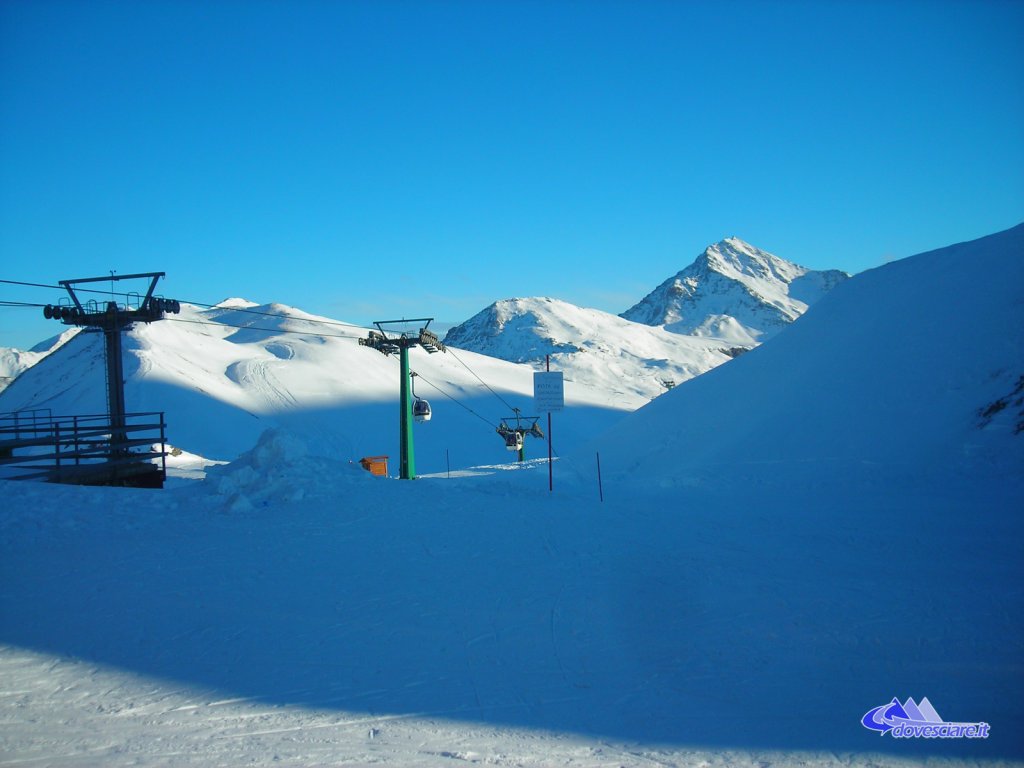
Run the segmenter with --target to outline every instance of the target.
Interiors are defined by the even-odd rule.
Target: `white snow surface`
[[[0,347],[0,391],[4,390],[19,375],[30,368],[73,337],[80,331],[76,327],[38,344],[29,350],[23,350],[7,347]]]
[[[769,338],[805,312],[808,307],[849,276],[840,270],[810,270],[755,247],[733,236],[710,246],[690,265],[665,281],[638,303],[622,314],[625,319],[654,326],[661,326],[674,333],[708,337],[738,346],[751,347]]]
[[[0,761],[9,765],[136,766],[246,765],[797,766],[1019,766],[1024,758],[1024,632],[1024,433],[1024,303],[1024,227],[893,264],[850,279],[761,348],[674,389],[556,462],[552,492],[544,461],[431,474],[414,483],[370,477],[298,419],[293,429],[255,410],[272,400],[247,391],[260,432],[225,434],[234,461],[159,492],[0,482],[0,689]],[[163,371],[174,361],[199,385],[220,388],[188,400],[206,420],[218,413],[204,403],[233,393],[238,382],[222,374],[198,379],[185,343],[206,366],[279,358],[265,348],[296,339],[212,326],[208,338],[160,344]],[[860,725],[868,709],[909,696],[928,699],[946,721],[990,723],[988,740],[894,739]],[[368,378],[395,379],[363,348],[355,360]],[[157,358],[142,332],[133,338],[140,369]],[[227,335],[240,332],[248,356],[222,353]],[[555,417],[555,426],[590,407],[580,398]],[[599,425],[606,412],[595,408],[580,423]],[[189,325],[163,323],[176,334]]]
[[[138,324],[126,334],[124,344],[125,398],[129,412],[165,411],[170,443],[189,453],[212,460],[231,460],[251,445],[266,428],[283,426],[323,445],[322,450],[350,462],[369,455],[390,455],[397,471],[399,362],[397,356],[388,357],[358,343],[369,331],[281,304],[257,305],[235,298],[209,310],[183,304],[181,313],[152,324]],[[517,406],[527,416],[532,414],[533,369],[458,349],[432,355],[418,347],[410,351],[410,367],[417,373],[416,394],[432,403],[433,419],[415,430],[417,469],[426,473],[506,460],[507,452],[494,427]],[[53,415],[98,414],[107,411],[103,334],[84,332],[17,379],[0,397],[0,413],[47,408]],[[648,401],[626,388],[604,389],[601,380],[566,383],[566,400],[572,406],[560,423],[554,449],[561,454],[591,437],[595,430]],[[541,450],[528,438],[527,451]]]
[[[730,476],[756,468],[800,466],[815,474],[830,472],[828,468],[918,472],[935,466],[969,472],[993,469],[1016,475],[1021,474],[1024,421],[1021,386],[1024,373],[1024,229],[1024,224],[1005,232],[888,264],[847,280],[770,343],[676,389],[625,419],[601,445],[608,464],[625,473],[642,472],[684,483],[690,474],[714,471]]]
[[[448,331],[445,342],[499,359],[528,364],[542,371],[550,354],[553,369],[562,370],[566,380],[580,382],[617,395],[618,401],[638,407],[667,390],[663,381],[671,381],[673,385],[697,376],[731,359],[734,354],[729,346],[720,341],[681,335],[627,320],[603,311],[580,307],[552,297],[500,299],[472,318]]]
[[[12,380],[36,363],[43,355],[19,349],[6,347],[0,347],[0,391],[6,388]]]

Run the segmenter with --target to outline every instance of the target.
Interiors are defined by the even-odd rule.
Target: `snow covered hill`
[[[76,328],[67,330],[55,337],[46,340],[26,351],[14,348],[0,347],[0,391],[4,390],[15,378],[38,362],[77,334],[80,330]]]
[[[728,238],[715,245],[710,246],[689,266],[666,280],[637,304],[621,315],[628,320],[653,326],[663,326],[674,333],[716,338],[737,346],[751,347],[769,338],[806,311],[808,307],[849,276],[838,270],[816,271],[802,267],[759,249],[737,238]]]
[[[566,380],[590,384],[617,395],[624,406],[637,407],[666,390],[665,382],[678,383],[697,376],[730,359],[735,352],[721,341],[684,336],[632,322],[600,310],[584,308],[554,298],[516,298],[497,301],[467,321],[449,330],[445,338],[446,343],[500,359],[529,364],[542,370],[546,355],[551,355],[553,368],[565,371]]]
[[[669,393],[622,421],[606,449],[607,461],[628,473],[640,467],[667,482],[682,482],[692,475],[712,471],[732,477],[756,470],[771,474],[773,467],[802,467],[812,474],[873,468],[894,472],[956,467],[1024,475],[1024,302],[1024,224],[1001,233],[888,264],[845,281],[772,342]]]
[[[35,353],[14,348],[0,347],[0,392],[4,389],[21,373],[36,363],[41,356]]]
[[[126,406],[130,412],[165,411],[170,443],[185,452],[216,460],[231,460],[249,448],[267,427],[285,426],[307,436],[349,461],[369,455],[397,455],[399,362],[357,343],[368,331],[280,304],[259,305],[233,298],[209,310],[183,305],[181,314],[150,325],[138,324],[125,337]],[[527,415],[532,409],[532,369],[458,349],[432,355],[419,348],[410,351],[411,368],[418,374],[415,393],[431,402],[435,418],[415,428],[417,470],[427,472],[506,460],[507,451],[493,428],[517,406]],[[0,397],[0,412],[47,409],[55,416],[106,413],[103,335],[87,330],[22,374]],[[562,452],[591,437],[600,424],[608,424],[644,401],[611,393],[587,382],[569,382],[565,396],[572,407],[560,421],[556,450]],[[542,450],[527,439],[527,453]]]
[[[620,316],[550,298],[514,298],[497,301],[463,323],[449,330],[445,342],[501,359],[541,366],[548,354],[572,381],[588,382],[620,394],[633,408],[666,391],[665,381],[675,385],[699,375],[757,345],[800,316],[811,304],[849,276],[839,271],[813,271],[791,263],[732,237],[708,249],[690,266],[663,283],[638,304]]]
[[[690,766],[806,768],[1017,765],[1023,757],[1024,519],[1018,512],[1024,499],[1024,225],[1008,232],[897,262],[847,281],[769,343],[664,395],[603,433],[597,429],[610,412],[578,385],[557,423],[589,423],[599,437],[557,461],[554,492],[535,465],[505,465],[406,482],[380,480],[347,464],[348,452],[302,423],[303,412],[330,433],[353,435],[360,407],[382,407],[393,429],[396,363],[353,342],[362,330],[328,325],[286,307],[225,306],[138,329],[131,334],[129,398],[169,402],[194,436],[285,424],[307,428],[265,430],[232,463],[162,491],[0,483],[0,636],[1,753],[8,763],[84,766],[327,765]],[[863,726],[864,714],[894,699],[927,698],[946,721],[989,723],[985,739],[894,738]],[[96,354],[96,336],[84,334],[24,375],[43,375],[51,402],[70,403]],[[453,356],[414,354],[414,368],[484,410],[492,397]],[[458,351],[467,364],[511,400],[529,385],[530,368]],[[305,409],[280,402],[282,389],[322,404]],[[25,397],[27,377],[0,398]],[[604,467],[603,502],[597,485],[596,451]]]

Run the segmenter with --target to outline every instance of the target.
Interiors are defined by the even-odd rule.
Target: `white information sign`
[[[540,412],[549,412],[564,409],[564,393],[563,374],[560,370],[553,372],[534,372],[534,401],[536,410]]]

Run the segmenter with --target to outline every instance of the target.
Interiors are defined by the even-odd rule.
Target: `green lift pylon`
[[[428,353],[447,352],[446,347],[435,334],[427,329],[433,317],[405,320],[375,321],[378,331],[370,330],[367,338],[359,340],[359,344],[373,348],[386,355],[399,354],[400,360],[400,479],[416,479],[413,431],[413,406],[411,394],[409,362],[409,349],[415,346],[422,346]],[[384,326],[417,324],[423,323],[417,335],[404,332],[393,332],[389,335]]]

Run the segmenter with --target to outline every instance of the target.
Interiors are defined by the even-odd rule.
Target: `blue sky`
[[[231,296],[282,302],[351,322],[423,315],[462,321],[499,297],[547,295],[614,312],[623,311],[713,242],[734,235],[805,266],[859,271],[899,257],[1005,229],[1024,220],[1024,2],[964,2],[605,2],[60,2],[7,0],[0,5],[0,278],[44,283],[116,272],[166,271],[165,295],[210,303]],[[28,346],[56,332],[35,310],[0,308],[0,346]],[[0,285],[0,300],[51,301],[60,294]]]

